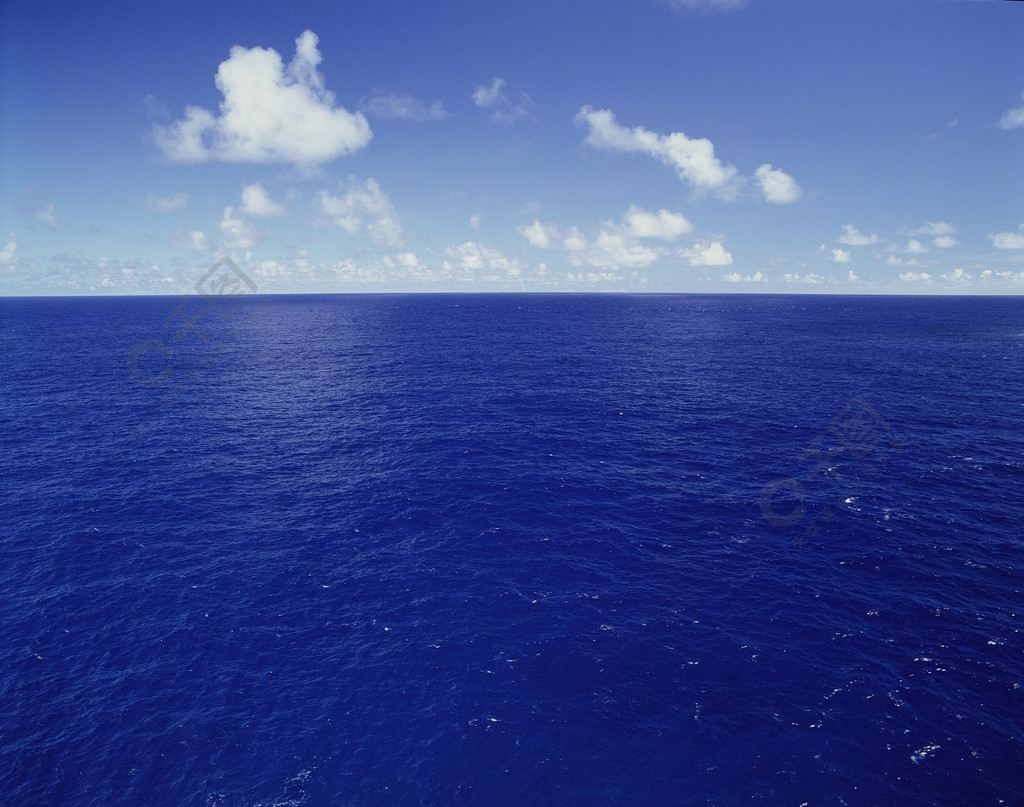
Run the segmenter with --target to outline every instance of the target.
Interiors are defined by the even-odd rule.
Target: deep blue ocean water
[[[1024,298],[874,298],[787,296],[581,296],[503,295],[290,296],[249,299],[237,308],[183,298],[0,299],[0,805],[20,805],[974,805],[1024,805]]]

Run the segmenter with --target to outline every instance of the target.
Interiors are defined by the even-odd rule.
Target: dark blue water
[[[692,296],[421,296],[276,297],[208,311],[198,298],[0,300],[0,464],[0,805],[1024,805],[1024,299]]]

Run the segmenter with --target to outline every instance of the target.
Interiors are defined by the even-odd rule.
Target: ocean
[[[360,295],[202,297],[0,299],[0,661],[0,805],[262,805],[1024,805],[1024,298],[686,295]]]

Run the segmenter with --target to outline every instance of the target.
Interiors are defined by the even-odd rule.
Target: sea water
[[[348,295],[237,298],[228,304],[191,297],[0,300],[0,803],[7,805],[987,805],[1024,803],[1024,299],[790,296]]]

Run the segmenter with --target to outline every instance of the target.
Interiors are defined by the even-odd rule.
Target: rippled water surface
[[[204,310],[201,298],[0,300],[0,459],[4,478],[0,530],[0,803],[15,805],[987,805],[1024,803],[1024,548],[1024,299],[693,296],[412,295],[259,298],[237,309]]]

